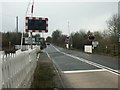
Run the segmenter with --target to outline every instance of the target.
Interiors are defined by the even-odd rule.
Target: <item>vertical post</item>
[[[2,33],[0,31],[0,51],[2,51]]]
[[[68,26],[69,38],[69,45],[68,43],[70,50],[72,46],[72,38],[70,34],[70,30],[69,21],[68,22]]]
[[[31,13],[31,17],[33,17],[34,5],[34,0],[33,0],[32,4]],[[30,47],[32,50],[32,32],[30,32],[30,41],[31,39]]]
[[[0,90],[2,89],[2,56],[0,54]]]
[[[18,15],[16,18],[16,33],[18,33]]]
[[[30,44],[29,48],[32,49],[32,32],[29,32],[28,41],[29,39]]]
[[[22,49],[23,39],[23,35],[24,33],[22,31],[21,42],[21,51]]]
[[[70,35],[70,31],[69,24],[69,20],[68,23],[68,27],[69,37]]]
[[[31,41],[30,46],[32,50],[32,41],[33,43],[32,38],[32,32],[30,32],[30,39]]]
[[[17,43],[18,41],[18,37],[17,39],[18,33],[18,16],[16,16],[16,30],[15,41],[15,45],[19,44]]]
[[[69,37],[68,48],[70,48],[70,31],[69,24],[69,20],[68,22],[68,27]]]
[[[2,81],[3,83],[2,78],[2,61],[4,53],[4,51],[0,51],[0,90],[2,89]]]

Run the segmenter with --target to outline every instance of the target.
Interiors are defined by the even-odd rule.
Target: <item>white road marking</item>
[[[52,45],[57,51],[67,56],[74,58],[78,60],[86,63],[99,68],[104,69],[107,71],[117,75],[120,75],[120,74],[117,74],[120,73],[118,70],[115,70],[108,67],[104,66],[100,64],[98,64],[94,62],[81,58],[71,55],[61,51]],[[118,73],[116,73],[116,72],[117,72]]]
[[[81,70],[69,71],[62,71],[62,73],[77,73],[90,72],[95,72],[106,71],[105,69],[99,69],[95,70]]]

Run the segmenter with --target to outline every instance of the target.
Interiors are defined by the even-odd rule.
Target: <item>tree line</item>
[[[101,31],[97,31],[91,32],[90,30],[86,32],[85,31],[85,30],[80,29],[80,31],[74,32],[72,32],[70,36],[65,35],[61,33],[63,32],[59,30],[57,30],[53,31],[52,35],[51,40],[52,43],[60,46],[65,47],[66,42],[66,38],[68,38],[69,37],[71,42],[72,42],[72,47],[73,49],[77,49],[83,51],[84,49],[84,45],[91,45],[92,43],[93,42],[88,39],[90,37],[88,36],[93,34],[95,38],[94,41],[98,41],[99,43],[97,47],[93,49],[93,52],[96,53],[106,54],[115,56],[118,55],[118,49],[119,45],[118,40],[119,35],[120,31],[119,33],[120,23],[120,19],[117,15],[116,13],[115,15],[113,15],[110,19],[106,21],[107,25],[108,28],[105,30]]]

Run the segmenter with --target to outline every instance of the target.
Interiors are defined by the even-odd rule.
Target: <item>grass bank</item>
[[[47,56],[45,53],[41,53],[40,56],[41,58],[37,61],[37,65],[33,76],[33,80],[31,84],[31,88],[43,88],[41,89],[46,88],[53,88],[57,87],[58,88],[62,88],[62,86],[59,80],[59,78],[56,72],[55,73],[55,68],[53,67],[53,63],[52,62]]]
[[[38,60],[37,65],[36,70],[35,70],[33,78],[33,81],[31,85],[31,88],[54,88],[54,79],[55,73],[53,72],[53,68],[51,64],[44,62],[39,62]]]

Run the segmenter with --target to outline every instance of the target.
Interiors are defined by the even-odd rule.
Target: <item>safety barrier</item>
[[[19,50],[19,54],[18,52],[14,54],[6,54],[8,55],[2,54],[0,52],[0,89],[5,88],[22,88],[22,86],[21,86],[26,79],[28,78],[30,79],[34,72],[34,70],[36,66],[37,57],[36,59],[37,52],[39,49],[37,46],[36,48],[21,52]]]

